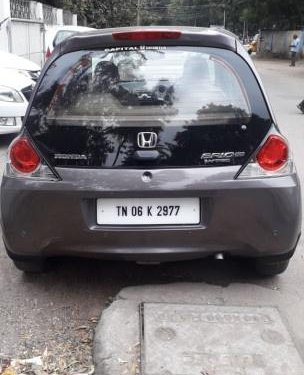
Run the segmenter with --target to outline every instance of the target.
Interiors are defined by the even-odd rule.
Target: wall
[[[45,30],[65,24],[77,25],[77,15],[68,14],[65,11],[65,18],[62,9],[51,7],[35,1],[25,0],[0,0],[0,49],[10,52],[29,59],[41,66],[42,66],[45,60]]]
[[[10,21],[10,1],[8,0],[0,0],[0,25],[1,23],[0,30],[0,46],[1,50],[9,51],[9,45],[8,28]]]
[[[44,24],[40,22],[31,22],[27,20],[12,20],[10,34],[11,32],[11,51],[19,56],[26,58],[34,62],[40,66],[43,65],[45,60],[44,55]]]
[[[292,41],[293,35],[296,34],[300,37],[301,42],[300,53],[301,57],[303,56],[303,52],[304,32],[300,30],[279,31],[275,30],[262,30],[260,34],[260,39],[259,48],[258,52],[259,56],[274,56],[278,57],[289,58],[289,53],[290,47],[289,47]]]

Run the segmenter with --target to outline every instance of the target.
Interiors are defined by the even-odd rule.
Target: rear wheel
[[[26,260],[13,260],[15,266],[20,270],[26,273],[41,273],[45,271],[46,267],[46,263],[45,259],[41,258],[35,258],[30,258]]]
[[[285,260],[272,260],[274,261],[268,260],[262,260],[257,259],[256,261],[255,259],[255,269],[257,273],[263,276],[274,276],[283,273],[287,268],[289,263],[289,259]]]

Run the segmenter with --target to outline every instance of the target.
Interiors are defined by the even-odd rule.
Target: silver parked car
[[[21,130],[22,120],[26,112],[27,108],[35,83],[33,80],[22,74],[19,74],[16,70],[3,68],[0,67],[0,136],[4,134],[17,133]]]
[[[72,36],[57,47],[42,71],[20,135],[9,147],[9,156],[2,182],[1,203],[3,238],[8,253],[19,269],[26,271],[41,271],[48,257],[66,255],[147,261],[164,261],[190,259],[208,256],[238,256],[252,259],[257,271],[270,276],[283,272],[295,250],[301,232],[301,203],[299,182],[287,140],[280,133],[256,71],[246,50],[233,35],[222,31],[197,28],[146,27],[140,28],[106,29]]]

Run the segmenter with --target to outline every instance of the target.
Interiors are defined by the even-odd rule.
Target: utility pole
[[[225,30],[226,27],[226,10],[224,6],[223,19],[223,24]]]
[[[244,19],[243,26],[243,43],[247,40],[245,39],[246,37],[246,22]]]
[[[140,14],[141,0],[138,0],[137,5],[137,26],[141,25],[140,24]]]

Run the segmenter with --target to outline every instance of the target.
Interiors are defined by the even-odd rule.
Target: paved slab
[[[143,375],[241,375],[297,375],[304,374],[304,367],[301,359],[282,321],[277,309],[268,307],[250,307],[212,306],[181,304],[146,303],[142,305],[142,330],[143,334],[141,345],[142,354],[141,358]]]
[[[235,283],[226,287],[197,283],[182,283],[124,288],[119,294],[114,302],[103,314],[96,330],[94,346],[94,360],[96,368],[95,375],[136,375],[140,372],[139,361],[140,337],[139,310],[138,306],[142,303],[162,304],[193,305],[204,305],[206,310],[211,306],[216,306],[223,311],[229,311],[230,306],[238,306],[239,321],[249,318],[243,311],[254,311],[255,315],[262,314],[266,311],[271,318],[259,321],[256,327],[243,324],[235,324],[234,327],[223,324],[214,334],[218,347],[225,344],[226,350],[212,351],[213,361],[224,363],[227,359],[226,355],[237,348],[235,338],[239,339],[242,344],[243,352],[236,351],[237,357],[231,359],[230,365],[244,364],[248,361],[255,364],[253,368],[242,373],[232,372],[229,367],[222,371],[216,368],[204,373],[174,372],[170,367],[167,373],[158,372],[142,373],[142,375],[259,375],[304,375],[304,370],[301,366],[304,358],[304,305],[300,296],[289,288],[290,293],[287,300],[284,292],[274,282],[273,287],[269,285],[265,287],[243,283]],[[160,326],[172,328],[178,332],[177,327],[183,324],[183,317],[177,318],[173,315],[166,324]],[[182,335],[189,344],[189,351],[191,342],[190,337],[198,332],[197,327],[187,333],[186,328],[182,328]],[[268,359],[273,357],[287,361],[279,370],[273,366],[273,361]],[[164,338],[171,338],[173,332],[165,330],[159,333]],[[193,351],[205,354],[206,350],[198,347]],[[194,311],[191,319],[201,319]],[[180,359],[179,353],[174,353],[177,363]],[[258,363],[267,365],[265,367],[256,367]],[[160,350],[161,354],[160,360],[164,354],[164,350]],[[157,322],[162,323],[160,314]],[[292,369],[285,368],[292,363]],[[173,341],[169,340],[166,344],[171,345]],[[193,356],[195,361],[202,358]],[[155,343],[153,348],[157,348],[159,343]],[[178,318],[182,322],[173,322]],[[254,345],[254,336],[258,344]],[[269,308],[270,304],[276,308]],[[151,329],[148,323],[147,330]],[[273,324],[265,324],[269,321]],[[252,357],[246,357],[247,353]],[[276,307],[278,306],[280,316]]]

